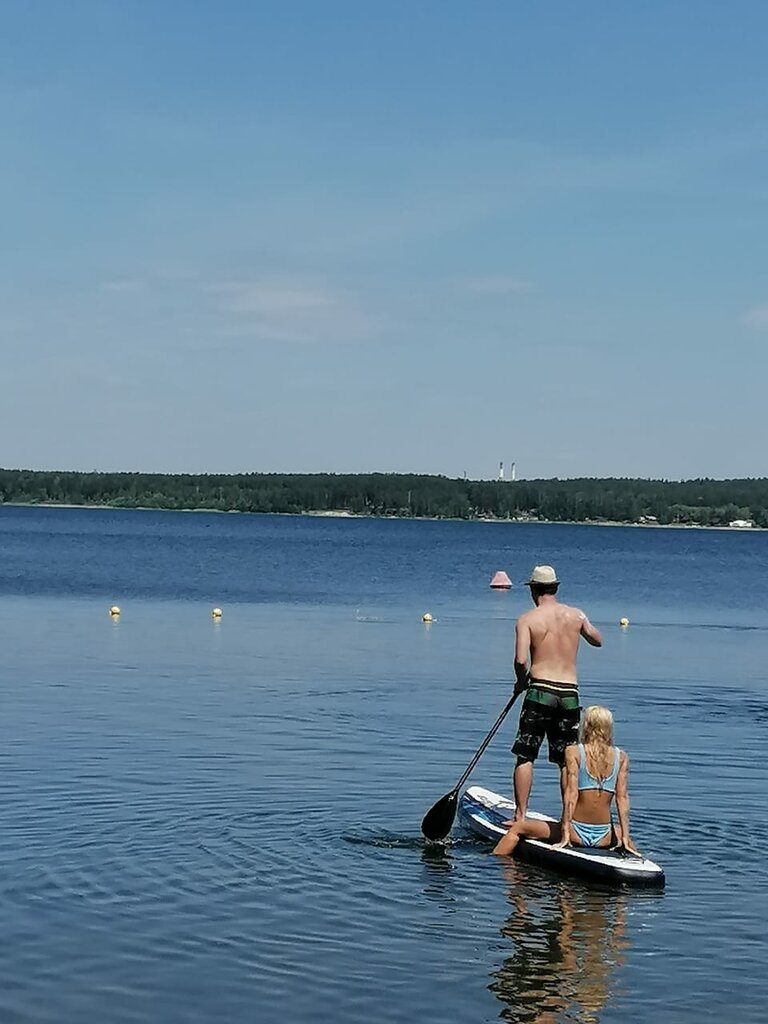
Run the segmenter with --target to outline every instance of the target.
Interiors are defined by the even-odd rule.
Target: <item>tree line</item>
[[[542,521],[656,523],[719,526],[741,519],[768,528],[768,478],[723,480],[701,479],[682,481],[612,478],[553,479],[508,481],[481,481],[430,475],[384,474],[168,474],[30,471],[0,468],[0,503],[102,505],[118,508],[195,509],[265,513],[346,512],[359,515],[474,519],[485,518]]]

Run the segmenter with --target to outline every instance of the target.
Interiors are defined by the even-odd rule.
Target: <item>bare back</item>
[[[577,680],[576,661],[580,638],[584,637],[592,646],[601,646],[602,640],[599,631],[595,629],[581,610],[558,602],[553,598],[539,600],[539,605],[519,618],[516,629],[516,663],[525,663],[530,655],[530,677],[551,681],[576,684]]]

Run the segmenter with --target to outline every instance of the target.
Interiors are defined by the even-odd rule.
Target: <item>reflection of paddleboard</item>
[[[662,868],[650,860],[606,849],[571,847],[556,850],[545,842],[533,839],[521,839],[515,852],[520,858],[570,875],[589,878],[612,884],[640,886],[663,887],[666,879]],[[461,798],[459,809],[462,821],[475,832],[487,839],[496,841],[508,831],[502,823],[514,817],[515,803],[481,787],[472,786],[465,791]],[[557,820],[544,815],[529,811],[528,817],[544,821]]]

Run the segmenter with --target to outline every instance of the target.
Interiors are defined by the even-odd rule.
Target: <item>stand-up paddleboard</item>
[[[525,838],[520,840],[514,854],[523,860],[575,876],[613,884],[661,888],[666,883],[663,869],[653,861],[626,853],[606,849],[573,847],[554,849],[552,845],[536,839]],[[459,807],[460,819],[476,833],[495,842],[507,832],[504,822],[514,817],[515,803],[483,787],[471,786],[462,794]],[[542,814],[530,812],[527,817],[544,821],[557,820]]]

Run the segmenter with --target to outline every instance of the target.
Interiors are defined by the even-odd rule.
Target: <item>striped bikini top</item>
[[[581,742],[578,746],[579,754],[578,790],[597,790],[615,793],[620,763],[620,751],[619,747],[614,747],[614,762],[612,771],[605,779],[601,780],[596,778],[589,773],[586,762],[586,755],[584,746]]]

